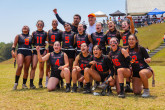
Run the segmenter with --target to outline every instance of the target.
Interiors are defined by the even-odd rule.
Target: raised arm
[[[63,21],[59,15],[58,15],[56,7],[53,11],[56,16],[57,19],[63,26],[66,22],[64,20]]]
[[[40,53],[40,47],[38,46],[36,47],[38,58],[39,62],[43,62],[48,60],[50,56],[50,53],[48,53],[44,56],[42,57]]]
[[[134,34],[135,32],[134,24],[133,21],[132,16],[128,15],[127,17],[130,21],[130,30],[131,34]]]

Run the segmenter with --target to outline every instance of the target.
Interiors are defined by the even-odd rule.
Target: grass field
[[[165,23],[160,23],[162,24],[154,24],[146,27],[138,28],[138,34],[137,34],[140,44],[141,45],[145,47],[145,48],[147,47],[151,50],[152,50],[158,47],[161,43],[162,41],[163,43],[163,39],[162,39],[164,35],[165,31]]]
[[[22,83],[22,75],[21,75],[19,83],[18,90],[14,91],[12,91],[12,90],[14,83],[14,78],[16,69],[14,67],[13,69],[13,64],[11,64],[12,60],[10,60],[2,63],[0,63],[0,71],[1,69],[0,76],[1,80],[0,81],[0,107],[2,110],[5,109],[13,110],[20,109],[52,109],[75,110],[79,109],[80,110],[86,109],[91,110],[107,110],[114,109],[121,110],[126,109],[131,110],[135,109],[136,110],[142,109],[157,110],[164,110],[165,108],[165,73],[164,74],[165,67],[163,66],[152,66],[156,74],[156,87],[151,87],[151,78],[150,81],[150,85],[151,97],[147,98],[142,98],[139,96],[134,96],[131,92],[130,94],[126,94],[126,98],[122,99],[118,98],[116,93],[114,90],[114,96],[95,96],[91,94],[88,95],[80,93],[65,93],[65,90],[59,90],[52,92],[48,92],[46,88],[42,89],[37,89],[33,90],[29,89],[27,90],[23,90],[21,89]],[[38,85],[38,69],[36,73],[37,73],[35,81],[35,85]],[[28,78],[27,84],[29,87],[29,80]],[[44,80],[43,85],[45,82],[45,78],[44,76]]]

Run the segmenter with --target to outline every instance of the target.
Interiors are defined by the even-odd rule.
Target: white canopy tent
[[[100,11],[94,13],[96,17],[108,17],[106,14]]]
[[[126,0],[126,13],[132,15],[144,15],[156,8],[160,9],[161,10],[165,11],[165,0]]]

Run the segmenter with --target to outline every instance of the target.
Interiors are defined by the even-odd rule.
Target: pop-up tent
[[[121,12],[118,10],[115,12],[108,15],[113,16],[125,16],[126,14]]]
[[[96,17],[106,17],[108,16],[104,13],[100,11],[94,13]]]
[[[164,14],[165,12],[165,11],[160,10],[156,8],[155,9],[148,13],[148,15],[153,15]]]

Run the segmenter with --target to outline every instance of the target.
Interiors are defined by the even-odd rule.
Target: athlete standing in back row
[[[81,16],[79,14],[75,14],[73,18],[73,23],[69,23],[71,27],[71,30],[76,33],[78,33],[77,27],[78,29],[78,24],[79,24],[81,20]],[[53,11],[56,16],[57,20],[64,26],[66,22],[61,19],[57,12],[57,9],[54,9]]]
[[[58,21],[57,20],[53,20],[52,23],[52,29],[48,31],[48,38],[47,36],[48,40],[47,38],[49,44],[48,49],[48,53],[50,53],[54,51],[53,46],[55,41],[59,41],[61,44],[62,38],[62,31],[57,28],[58,24]],[[51,62],[47,61],[46,74],[46,82],[45,86],[47,87],[48,80],[50,69],[50,63]]]
[[[27,89],[26,83],[28,76],[29,67],[31,62],[32,54],[31,50],[32,38],[29,34],[30,29],[29,28],[28,26],[23,26],[22,30],[22,34],[16,36],[14,42],[12,46],[12,57],[15,58],[17,57],[17,69],[15,77],[15,83],[13,89],[14,90],[16,90],[18,85],[19,77],[20,77],[23,66],[24,66],[24,70],[23,81],[22,87],[23,89]],[[17,56],[15,50],[15,49],[17,45],[18,44]]]
[[[42,20],[38,20],[36,25],[37,27],[37,31],[34,31],[32,34],[33,42],[32,40],[34,48],[33,49],[32,65],[32,67],[30,75],[30,88],[34,89],[36,88],[33,83],[34,78],[35,74],[35,69],[36,71],[38,61],[37,56],[36,46],[40,46],[41,47],[40,50],[41,55],[44,56],[46,53],[45,47],[46,43],[45,42],[47,38],[47,31],[46,33],[43,29],[44,25],[44,22]],[[39,88],[42,88],[43,87],[42,82],[43,77],[44,73],[44,62],[40,62],[42,63],[39,63],[39,81],[38,85],[39,83]]]

